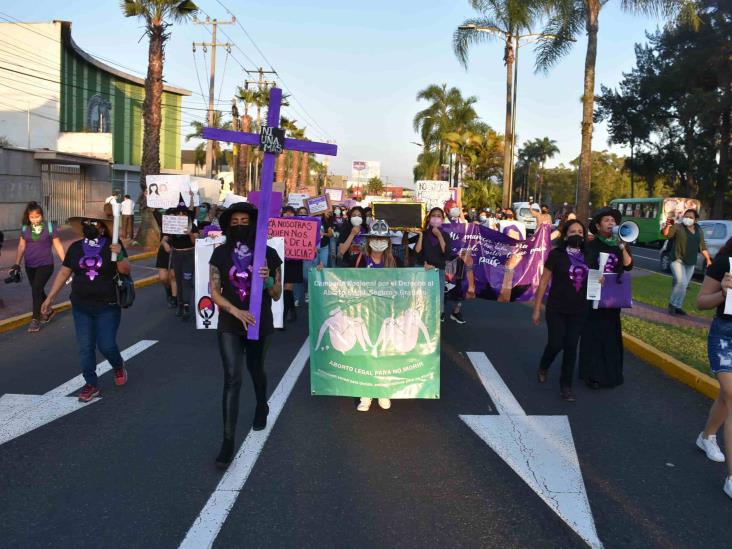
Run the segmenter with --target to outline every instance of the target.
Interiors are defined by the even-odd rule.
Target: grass
[[[707,329],[682,327],[656,323],[623,314],[622,322],[623,330],[686,364],[705,374],[713,377],[707,358]]]
[[[651,274],[647,275],[634,277],[632,282],[633,300],[639,302],[661,308],[666,310],[672,287],[672,280],[670,277],[658,274]],[[712,318],[715,314],[715,310],[709,310],[701,311],[696,308],[696,297],[702,286],[695,282],[691,282],[688,287],[683,309],[692,315],[702,317]]]

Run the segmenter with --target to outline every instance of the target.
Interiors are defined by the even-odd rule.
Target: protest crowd
[[[457,193],[440,203],[427,201],[358,203],[328,194],[283,205],[281,193],[273,193],[267,213],[259,209],[263,196],[253,191],[246,198],[230,193],[219,203],[201,201],[194,188],[181,189],[173,203],[155,207],[161,181],[149,181],[148,200],[161,233],[155,265],[164,296],[159,303],[181,322],[203,329],[216,329],[223,371],[223,442],[215,464],[224,469],[232,462],[244,366],[251,377],[255,395],[253,431],[267,426],[267,352],[272,335],[309,316],[313,394],[353,397],[355,410],[368,413],[375,399],[383,411],[402,398],[439,398],[439,373],[401,381],[401,388],[375,383],[367,391],[355,385],[344,392],[317,354],[337,351],[341,357],[354,353],[353,361],[340,366],[398,374],[419,369],[413,356],[434,358],[438,373],[440,326],[451,321],[469,331],[470,320],[462,309],[466,300],[527,303],[526,314],[537,325],[546,324],[546,346],[536,357],[536,382],[549,383],[557,357],[562,354],[558,377],[560,399],[569,403],[576,401],[573,385],[576,376],[593,390],[611,389],[624,383],[621,309],[630,307],[633,260],[628,242],[619,236],[621,212],[608,206],[596,210],[590,220],[580,220],[566,207],[552,216],[547,205],[531,204],[532,229],[510,208],[463,208]],[[132,303],[130,269],[125,246],[134,235],[131,199],[113,194],[101,210],[68,220],[79,236],[64,252],[55,225],[45,220],[42,206],[30,202],[23,213],[21,235],[10,279],[19,278],[23,261],[32,297],[32,319],[27,332],[37,332],[54,317],[54,301],[65,284],[71,283],[71,304],[81,369],[86,383],[78,399],[87,402],[100,396],[94,358],[97,348],[112,365],[117,387],[127,384],[128,372],[115,340],[124,308]],[[686,248],[704,251],[709,267],[697,302],[700,309],[717,309],[709,335],[709,358],[722,389],[696,442],[710,460],[722,462],[732,453],[732,317],[723,310],[731,280],[732,238],[713,259],[693,230],[699,212],[688,210],[690,234],[676,241],[678,259],[670,308],[678,315],[690,276]],[[370,286],[382,288],[372,295],[387,295],[396,281],[412,289],[404,309],[387,303],[377,339],[361,309],[349,302],[353,296],[364,300]],[[257,234],[267,226],[266,251],[257,260]],[[46,294],[55,252],[63,264]],[[732,461],[728,461],[724,492],[732,498]],[[724,427],[726,453],[717,444],[716,433]],[[308,315],[297,314],[310,304]],[[257,224],[263,215],[267,225]]]

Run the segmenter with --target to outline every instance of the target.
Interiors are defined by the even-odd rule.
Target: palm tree
[[[220,141],[213,141],[214,170],[218,172],[218,166],[226,159],[224,150],[222,150]],[[189,124],[193,127],[194,131],[185,136],[186,141],[196,138],[201,140],[203,129],[209,124],[198,121],[194,121]],[[213,111],[212,127],[229,130],[232,129],[232,121],[227,121],[222,123],[222,115],[221,111]],[[200,149],[205,151],[206,143],[202,143],[197,146],[196,150]]]
[[[541,12],[541,0],[470,0],[471,6],[480,13],[480,17],[467,19],[456,30],[453,37],[453,49],[461,64],[467,69],[470,47],[476,44],[501,38],[504,43],[504,55],[503,60],[506,67],[506,110],[503,171],[503,207],[510,207],[511,195],[509,176],[513,160],[510,152],[513,138],[513,81],[514,47],[522,33],[530,32]]]
[[[535,155],[536,159],[540,165],[540,172],[538,192],[535,188],[534,196],[538,202],[542,202],[542,197],[544,178],[545,162],[560,152],[555,141],[547,137],[545,137],[540,139],[538,138],[534,140]]]
[[[595,93],[595,73],[600,10],[607,4],[607,0],[553,0],[550,9],[550,16],[544,32],[552,37],[541,42],[538,47],[537,65],[546,70],[571,48],[571,44],[584,27],[588,39],[584,66],[583,107],[581,130],[581,145],[578,190],[577,214],[579,219],[584,220],[589,219],[592,157],[592,139]],[[628,12],[652,15],[662,14],[667,18],[686,22],[697,28],[699,21],[694,0],[621,0],[620,7]]]
[[[194,2],[187,0],[122,0],[120,4],[124,16],[144,19],[146,33],[149,39],[147,75],[145,81],[145,97],[143,103],[143,117],[144,123],[143,146],[140,176],[140,202],[142,218],[137,240],[153,246],[152,239],[158,235],[150,234],[150,228],[154,230],[155,224],[152,214],[147,208],[145,199],[146,175],[160,174],[160,135],[162,119],[161,110],[163,83],[164,46],[171,34],[166,30],[175,22],[183,22],[195,14],[198,9]]]

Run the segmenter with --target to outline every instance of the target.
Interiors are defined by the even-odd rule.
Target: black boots
[[[293,290],[284,290],[284,319],[291,322],[297,320],[297,314],[294,302],[294,295]]]
[[[262,430],[266,427],[267,423],[267,417],[269,412],[269,408],[267,404],[258,404],[256,408],[253,423],[253,430],[258,431]]]
[[[216,466],[221,469],[226,469],[232,461],[234,452],[234,440],[230,439],[224,438],[218,457],[216,459]]]

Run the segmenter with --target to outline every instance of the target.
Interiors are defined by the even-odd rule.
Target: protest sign
[[[270,238],[275,237],[282,237],[284,240],[285,252],[285,258],[290,259],[311,260],[315,258],[320,242],[320,230],[321,220],[316,218],[296,217],[287,217],[285,218],[270,218],[268,234]]]
[[[309,327],[311,389],[312,395],[323,395],[386,398],[440,398],[440,286],[437,271],[416,269],[327,269],[311,271],[309,278]]]
[[[396,230],[421,228],[425,214],[425,205],[421,202],[373,202],[372,205],[374,219],[378,219],[385,220],[391,229]]]
[[[452,196],[449,181],[444,181],[420,180],[415,183],[414,197],[425,203],[428,210],[435,207],[444,208],[444,204],[453,197]]]
[[[323,193],[328,196],[332,203],[339,202],[343,200],[343,189],[333,189],[326,188]]]
[[[162,215],[162,233],[169,235],[181,235],[186,234],[189,230],[189,220],[188,216],[178,215]]]
[[[321,196],[317,197],[306,199],[306,206],[308,209],[310,215],[321,215],[329,210],[328,199],[326,196]]]
[[[190,207],[190,201],[191,183],[189,175],[148,175],[146,178],[146,198],[147,206],[151,208],[168,208],[177,207],[179,203],[180,195]]]
[[[469,253],[472,258],[476,297],[504,302],[513,301],[529,301],[534,298],[548,253],[551,249],[550,241],[551,225],[541,225],[534,235],[525,240],[517,240],[494,230],[472,223],[464,223],[444,225],[443,229],[451,239],[451,255],[456,258],[463,251]],[[467,277],[454,281],[463,297],[468,287]]]
[[[298,208],[306,205],[304,201],[310,197],[307,193],[289,193],[288,196],[288,205]]]
[[[197,329],[216,329],[218,324],[218,308],[211,297],[209,261],[214,249],[226,242],[226,238],[222,236],[198,239],[195,246],[195,285],[196,325]],[[275,249],[283,263],[280,267],[280,282],[284,285],[284,242],[282,238],[272,238],[267,241],[267,245]],[[275,328],[283,328],[284,299],[281,295],[279,300],[272,302],[272,311]]]
[[[269,217],[278,217],[281,215],[282,205],[282,193],[278,192],[272,192],[270,199],[270,212]],[[247,201],[255,206],[259,209],[259,206],[261,198],[261,191],[250,191],[247,197]]]
[[[245,197],[232,193],[226,195],[223,201],[222,206],[225,208],[231,207],[234,203],[247,202],[247,199]]]

